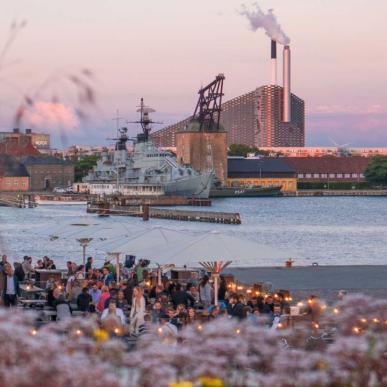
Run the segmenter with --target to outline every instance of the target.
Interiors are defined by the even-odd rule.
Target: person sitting
[[[123,290],[119,290],[117,294],[117,307],[118,307],[124,311],[129,309],[129,305],[125,297],[124,292]]]
[[[92,302],[96,308],[98,304],[102,293],[100,289],[99,290],[98,285],[95,281],[92,285],[91,290],[90,288],[89,293],[92,298]]]
[[[28,256],[24,256],[24,259],[22,265],[23,270],[26,278],[29,279],[31,275],[34,271],[34,270],[32,266],[32,258]]]
[[[265,298],[264,303],[262,309],[262,313],[271,315],[273,312],[274,308],[274,304],[273,297],[269,295]]]
[[[109,268],[105,266],[102,270],[103,274],[103,276],[102,281],[104,285],[109,286],[112,281],[113,283],[114,279],[113,275],[109,270]]]
[[[92,302],[92,298],[90,294],[89,295],[89,290],[87,287],[83,287],[85,288],[82,288],[82,292],[78,295],[77,300],[77,302],[78,310],[84,312],[89,312],[90,310],[90,305]]]
[[[36,264],[34,268],[34,270],[40,270],[44,269],[44,265],[42,260],[40,258],[36,263]]]
[[[281,321],[281,306],[279,303],[275,303],[273,313],[271,319],[271,329],[273,330],[277,329]]]
[[[237,294],[232,294],[229,299],[229,303],[227,308],[227,312],[229,316],[233,318],[237,318],[240,320],[244,319],[246,317],[244,311],[244,305],[239,302],[239,298]]]
[[[114,316],[118,318],[122,325],[126,325],[126,319],[122,309],[118,308],[117,309],[116,301],[114,300],[110,300],[108,307],[109,308],[104,309],[101,316],[101,321],[102,321],[111,316]]]
[[[101,295],[99,301],[97,305],[97,310],[102,313],[104,311],[105,307],[105,303],[106,301],[110,296],[109,288],[106,286],[102,286],[101,291]]]
[[[156,301],[153,306],[151,316],[151,320],[153,324],[158,324],[162,322],[162,320],[166,318],[167,317],[164,310],[163,311],[162,305],[160,301]]]
[[[186,291],[182,289],[182,285],[179,283],[177,283],[174,291],[171,296],[172,300],[173,303],[175,308],[180,304],[184,304],[186,308],[187,307],[194,304],[195,303],[195,299],[193,298],[191,294],[187,293]]]
[[[62,321],[68,319],[72,317],[72,314],[71,309],[69,304],[66,300],[64,295],[63,293],[58,296],[58,297],[56,301],[56,313],[57,311],[56,321]]]

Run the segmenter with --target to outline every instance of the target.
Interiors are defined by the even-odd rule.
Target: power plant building
[[[283,52],[283,86],[277,85],[276,72],[276,44],[272,40],[271,51],[273,74],[271,85],[264,85],[250,92],[232,99],[222,104],[222,111],[220,122],[227,132],[227,144],[241,144],[258,147],[305,147],[305,108],[304,101],[290,91],[291,72],[290,67],[290,46],[285,46]],[[163,147],[176,147],[175,133],[185,127],[189,122],[191,117],[153,133],[152,137],[157,145]]]

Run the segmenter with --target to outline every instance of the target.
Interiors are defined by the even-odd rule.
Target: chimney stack
[[[285,45],[283,52],[283,122],[291,122],[291,86],[290,84],[291,80],[291,76],[290,49],[288,45]]]
[[[277,47],[276,42],[275,40],[271,40],[271,83],[272,85],[276,85],[277,83]]]

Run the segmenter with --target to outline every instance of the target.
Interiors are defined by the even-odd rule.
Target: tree
[[[245,157],[249,153],[259,153],[266,156],[270,153],[267,151],[260,150],[260,149],[254,146],[250,146],[242,144],[231,144],[229,148],[228,155],[231,156],[240,156]]]
[[[378,155],[373,158],[368,165],[364,175],[367,180],[370,184],[377,185],[387,185],[387,157]]]
[[[96,165],[99,158],[98,156],[92,155],[90,156],[85,156],[75,163],[74,168],[75,166],[75,181],[81,181],[84,176],[86,176],[90,169],[91,169]]]

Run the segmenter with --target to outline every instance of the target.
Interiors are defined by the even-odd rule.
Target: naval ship
[[[145,106],[142,98],[138,111],[140,115],[140,121],[134,121],[142,126],[142,132],[134,139],[129,139],[126,128],[118,129],[119,134],[115,140],[115,148],[112,159],[106,151],[95,166],[83,180],[88,186],[90,194],[107,194],[138,195],[142,196],[149,195],[160,195],[181,196],[193,198],[208,198],[214,175],[213,171],[198,172],[189,167],[178,164],[176,157],[173,153],[161,150],[155,146],[150,136],[151,126],[154,122],[150,118],[149,113],[156,112],[152,108]],[[134,142],[133,153],[129,156],[126,143],[130,140]]]

